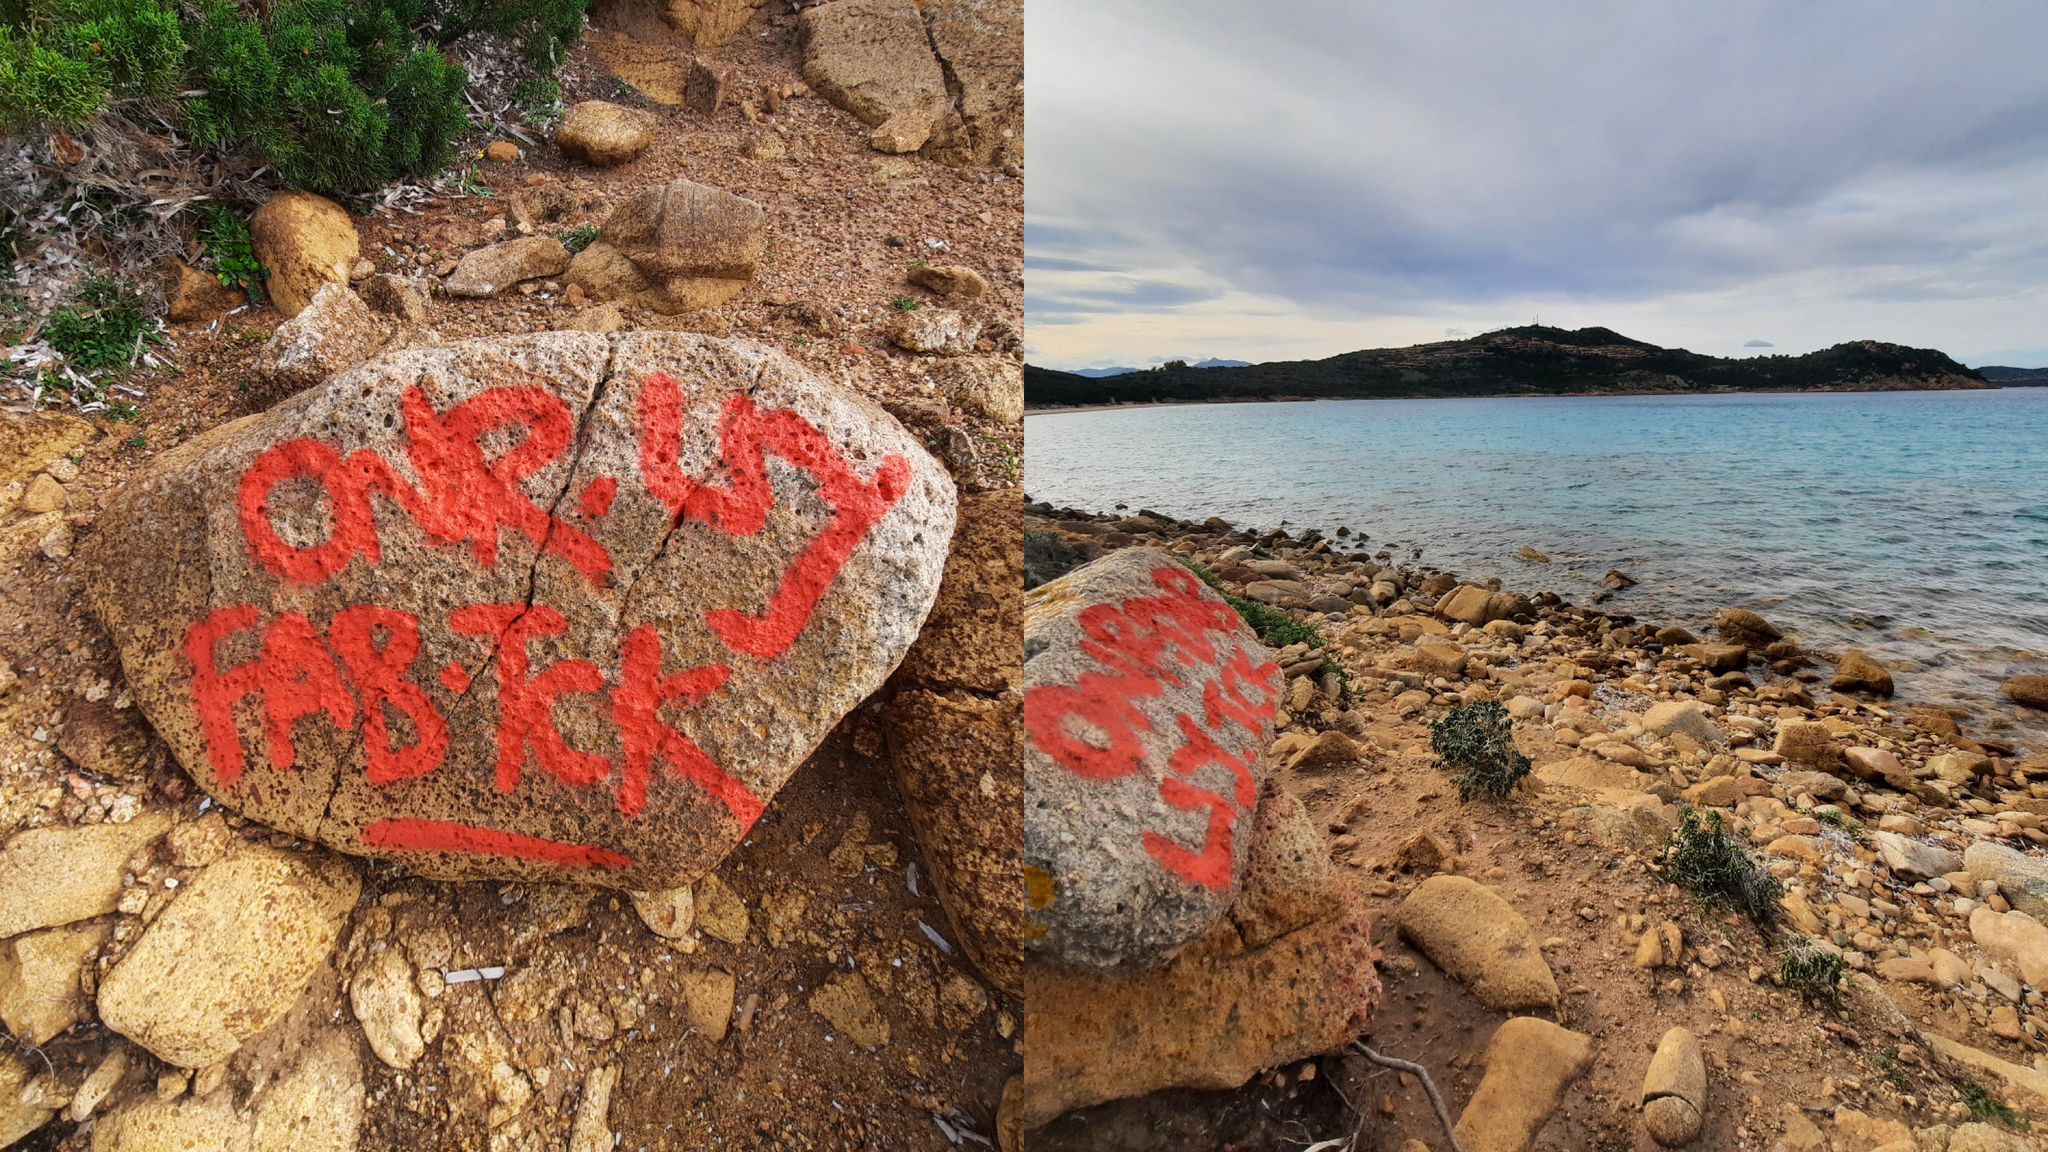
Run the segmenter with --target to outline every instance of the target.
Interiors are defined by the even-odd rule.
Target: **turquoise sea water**
[[[1026,420],[1026,483],[1031,498],[1104,512],[1119,504],[1197,519],[1217,514],[1243,527],[1350,528],[1404,560],[1418,547],[1425,563],[1530,592],[1552,590],[1583,604],[1610,567],[1641,581],[1605,606],[1643,619],[1702,628],[1724,606],[1754,607],[1821,649],[1861,646],[1891,664],[1904,701],[1976,703],[2029,744],[2048,737],[2048,720],[1998,703],[1996,682],[2018,671],[2048,670],[2048,388],[1956,392],[1346,401],[1183,406],[1031,415]],[[1515,558],[1525,544],[1554,557],[1548,566]]]

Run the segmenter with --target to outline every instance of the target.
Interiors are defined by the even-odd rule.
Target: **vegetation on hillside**
[[[1027,366],[1025,395],[1032,406],[1298,398],[1357,398],[1616,393],[1831,390],[1986,387],[1984,378],[1940,352],[1866,340],[1801,355],[1726,359],[1648,344],[1600,327],[1572,330],[1533,325],[1500,330],[1469,339],[1390,349],[1361,350],[1320,360],[1199,368],[1178,362],[1098,379]]]
[[[169,121],[198,148],[246,153],[275,169],[286,184],[326,193],[363,192],[396,178],[429,175],[449,163],[453,141],[466,129],[465,73],[441,48],[472,32],[486,32],[516,41],[530,65],[550,73],[580,32],[586,0],[278,0],[270,5],[208,0],[0,0],[0,131],[24,133],[80,131],[109,114]]]

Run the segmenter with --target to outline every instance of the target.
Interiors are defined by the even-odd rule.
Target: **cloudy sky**
[[[1031,362],[1065,368],[1217,357],[1263,361],[1444,339],[1512,324],[1605,325],[1642,339],[1722,355],[1800,352],[1859,337],[1938,347],[1969,364],[2048,364],[2048,5],[2012,0],[1962,4],[1858,2],[1640,4],[1304,0],[1028,0],[1027,341]]]

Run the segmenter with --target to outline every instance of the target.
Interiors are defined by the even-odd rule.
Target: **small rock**
[[[170,827],[173,819],[167,812],[149,812],[123,824],[48,827],[20,832],[0,848],[0,937],[76,922],[113,912],[118,904],[128,861],[142,848],[160,838]]]
[[[1752,611],[1741,609],[1728,609],[1721,614],[1716,623],[1717,630],[1728,642],[1750,648],[1763,649],[1772,642],[1783,638],[1783,633],[1763,617]]]
[[[218,276],[192,267],[181,260],[173,260],[171,264],[172,285],[168,294],[166,319],[173,324],[215,319],[246,303],[248,298],[243,291],[223,285]]]
[[[376,312],[393,316],[408,325],[424,324],[430,315],[430,302],[424,280],[381,273],[367,276],[358,287],[358,294],[365,304]]]
[[[1694,701],[1674,700],[1656,704],[1646,711],[1642,721],[1644,729],[1660,737],[1669,738],[1676,734],[1683,734],[1705,746],[1720,747],[1727,743],[1727,738],[1709,716]]]
[[[911,283],[931,290],[942,296],[966,299],[980,297],[988,291],[988,284],[985,278],[974,269],[959,265],[938,265],[920,264],[911,269],[907,278]]]
[[[593,1069],[586,1078],[571,1129],[568,1148],[570,1152],[609,1152],[615,1146],[608,1118],[611,1098],[618,1076],[617,1065],[603,1065]]]
[[[2000,893],[2014,909],[2048,924],[2048,861],[1991,841],[1976,841],[1967,848],[1963,857],[1963,867],[1976,881],[1997,883]]]
[[[295,316],[278,326],[256,357],[256,367],[266,380],[266,387],[256,397],[264,406],[316,384],[373,356],[388,336],[385,327],[347,284],[320,284],[310,301]]]
[[[1980,905],[1970,913],[1969,923],[1972,939],[1988,955],[1994,959],[2011,963],[2017,967],[2024,982],[2037,988],[2048,987],[2048,926],[2020,912],[1998,912]]]
[[[602,101],[583,101],[571,107],[556,131],[555,142],[568,158],[603,167],[615,166],[634,159],[651,144],[653,121],[646,113]]]
[[[650,931],[666,939],[684,939],[688,937],[695,922],[695,891],[687,885],[672,888],[650,891],[636,891],[629,894],[636,912]],[[736,934],[744,940],[745,927],[743,923]]]
[[[680,997],[685,1005],[691,1028],[714,1044],[721,1042],[727,1034],[736,994],[736,980],[732,974],[720,969],[679,973]]]
[[[624,329],[628,323],[622,310],[616,303],[602,303],[581,310],[573,315],[560,326],[565,329],[608,334]]]
[[[107,940],[112,926],[105,923],[90,923],[45,929],[0,942],[0,1019],[19,1042],[38,1048],[89,1015],[87,998],[81,989],[80,975],[89,955]]]
[[[1654,1139],[1664,1147],[1679,1147],[1697,1138],[1703,1127],[1708,1082],[1704,1061],[1695,1035],[1683,1027],[1673,1027],[1664,1034],[1646,1072],[1641,1094],[1645,1125]]]
[[[521,157],[521,151],[518,145],[512,142],[503,140],[490,142],[483,150],[484,158],[492,163],[509,164],[518,162]]]
[[[1962,860],[1952,851],[1890,832],[1880,831],[1874,834],[1875,846],[1880,857],[1896,876],[1909,879],[1925,879],[1963,870]]]
[[[2012,677],[2002,683],[2001,690],[2008,698],[2023,706],[2035,709],[2048,710],[2048,675],[2026,674]]]
[[[287,191],[272,197],[259,208],[249,221],[252,250],[267,274],[266,284],[272,304],[287,317],[295,316],[309,304],[322,284],[347,284],[361,245],[354,221],[345,209],[325,198],[304,191]]]
[[[891,1037],[888,1022],[876,1008],[867,982],[857,973],[835,971],[825,984],[812,993],[809,1002],[812,1010],[825,1019],[849,1040],[868,1049],[875,1049],[886,1045]]]
[[[385,947],[359,969],[349,984],[350,1005],[374,1053],[387,1065],[401,1070],[410,1069],[424,1053],[426,1042],[421,1030],[424,1004],[412,966],[397,947]]]
[[[1840,751],[1827,727],[1822,723],[1803,721],[1784,721],[1779,725],[1773,751],[1790,763],[1825,769],[1840,763]]]
[[[528,236],[491,245],[470,252],[461,259],[454,272],[443,284],[444,290],[451,296],[478,298],[495,296],[522,282],[559,275],[569,268],[572,256],[558,239],[548,236]]]
[[[27,513],[40,514],[58,511],[65,506],[67,495],[64,486],[46,472],[36,475],[30,482],[21,499],[20,508]]]
[[[931,308],[920,308],[900,315],[890,328],[889,335],[893,343],[906,351],[956,356],[971,353],[980,335],[982,323],[955,310]]]
[[[1453,1136],[1466,1152],[1523,1152],[1532,1147],[1539,1132],[1563,1099],[1566,1088],[1591,1064],[1591,1038],[1537,1017],[1513,1017],[1501,1024],[1487,1045],[1484,1075],[1456,1125]]]
[[[1844,655],[1837,665],[1829,687],[1836,692],[1855,692],[1890,698],[1894,692],[1893,679],[1889,671],[1866,653],[1852,650]]]
[[[1525,919],[1492,889],[1465,877],[1439,874],[1423,882],[1395,912],[1400,933],[1452,977],[1468,985],[1484,1004],[1501,1011],[1555,1007],[1559,995],[1555,980]]]
[[[707,875],[698,884],[694,900],[696,920],[706,934],[729,944],[738,945],[745,941],[750,921],[748,909],[744,901],[716,875]]]

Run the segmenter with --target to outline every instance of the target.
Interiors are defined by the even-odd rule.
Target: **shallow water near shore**
[[[1025,476],[1031,499],[1102,512],[1124,505],[1197,520],[1217,514],[1242,527],[1368,532],[1370,548],[1477,578],[1499,576],[1508,587],[1589,602],[1610,567],[1641,581],[1603,606],[1647,620],[1704,628],[1724,606],[1754,607],[1820,650],[1862,647],[1892,667],[1902,703],[1969,703],[2023,745],[2048,743],[2048,720],[2005,704],[1996,685],[2014,672],[2048,670],[2048,388],[1947,392],[1397,400],[1225,404],[1028,415]],[[1525,545],[1553,557],[1548,565],[1517,558]]]

